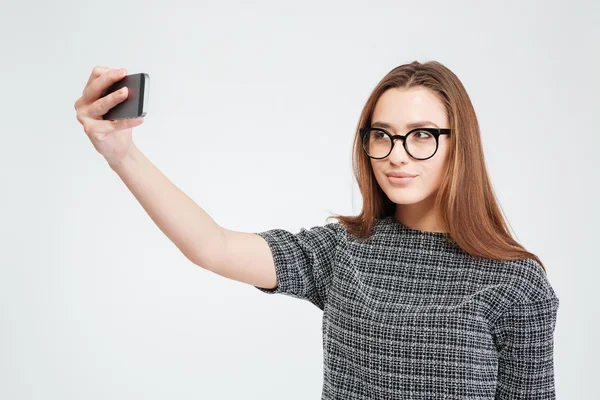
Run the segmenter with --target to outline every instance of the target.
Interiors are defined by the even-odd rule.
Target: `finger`
[[[94,80],[98,77],[105,72],[114,69],[109,67],[101,66],[97,66],[93,68],[93,69],[86,84],[87,87],[93,80]]]
[[[143,123],[145,118],[139,117],[137,118],[118,120],[101,120],[88,118],[84,123],[84,129],[88,135],[94,134],[95,135],[100,135],[107,134],[112,132],[135,127]]]
[[[112,84],[122,79],[127,75],[127,71],[123,69],[112,69],[102,73],[96,78],[89,83],[84,89],[82,97],[84,103],[88,104],[93,102],[100,98],[103,90],[108,87]]]
[[[78,108],[84,105],[86,100],[87,99],[83,98],[83,93],[85,92],[85,88],[86,87],[94,80],[104,73],[113,69],[113,68],[102,66],[95,66],[92,70],[92,71],[85,86],[83,92],[82,90],[82,96],[76,100],[74,104],[74,108],[78,111]]]
[[[122,102],[127,99],[128,95],[128,87],[124,87],[108,95],[98,99],[91,104],[87,109],[87,116],[94,118],[102,119],[101,117],[105,114],[111,109],[118,104]]]

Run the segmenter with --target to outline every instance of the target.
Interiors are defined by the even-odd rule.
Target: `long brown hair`
[[[336,215],[327,217],[336,219],[354,236],[364,239],[370,235],[375,220],[395,214],[396,205],[385,194],[376,181],[369,158],[363,151],[359,129],[370,126],[373,112],[378,99],[389,88],[400,88],[425,87],[434,92],[446,108],[451,131],[448,166],[435,199],[435,209],[439,211],[440,224],[453,242],[466,252],[474,256],[503,260],[515,260],[532,258],[546,270],[540,259],[534,254],[524,249],[511,235],[489,179],[485,164],[479,126],[473,105],[462,83],[452,71],[437,61],[420,62],[415,61],[393,68],[380,82],[371,93],[361,113],[356,132],[353,148],[353,168],[363,200],[363,208],[359,216],[348,216]]]

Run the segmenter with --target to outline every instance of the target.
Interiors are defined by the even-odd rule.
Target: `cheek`
[[[377,177],[380,173],[382,168],[382,164],[381,162],[376,160],[370,159],[371,166],[374,173]]]
[[[437,184],[441,177],[442,173],[442,163],[438,160],[430,160],[432,161],[423,167],[423,174],[424,182],[428,185],[432,185]]]
[[[438,185],[442,178],[446,167],[447,161],[447,151],[444,150],[443,152],[441,147],[433,158],[425,161],[426,164],[423,165],[423,175],[428,185]]]
[[[385,160],[371,160],[371,164],[374,174],[377,178],[377,179],[381,181],[387,182],[387,178],[385,174],[388,170],[393,169],[397,169],[395,168],[394,168],[389,165],[389,161]]]

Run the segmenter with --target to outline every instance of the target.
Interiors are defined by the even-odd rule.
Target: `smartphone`
[[[129,74],[111,85],[102,92],[101,97],[103,97],[126,86],[128,89],[128,94],[127,99],[116,105],[101,117],[105,120],[115,120],[136,118],[145,116],[147,112],[149,95],[149,82],[150,76],[146,73]]]

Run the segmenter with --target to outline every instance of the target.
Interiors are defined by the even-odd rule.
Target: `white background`
[[[0,399],[318,399],[322,383],[321,311],[309,303],[291,297],[266,295],[249,285],[223,278],[190,263],[155,225],[89,141],[75,117],[74,105],[95,65],[127,68],[129,73],[147,72],[151,78],[149,110],[143,125],[134,129],[134,142],[155,165],[225,228],[254,232],[280,227],[294,232],[325,223],[329,213],[358,214],[362,202],[351,169],[351,147],[357,120],[369,93],[392,67],[413,61],[439,60],[459,76],[471,97],[479,119],[486,160],[498,199],[518,240],[543,260],[560,302],[555,338],[555,368],[558,399],[588,399],[597,393],[598,324],[599,170],[599,3],[592,1],[440,1],[306,2],[262,1],[170,1],[38,1],[21,3],[3,1],[0,22],[1,61],[0,224]]]

